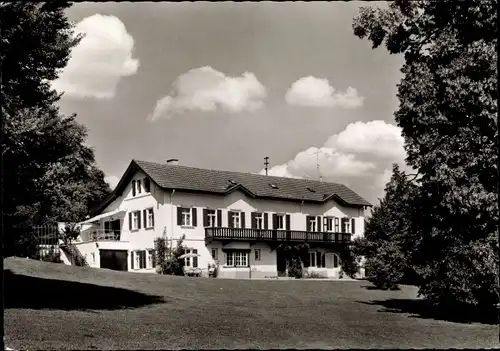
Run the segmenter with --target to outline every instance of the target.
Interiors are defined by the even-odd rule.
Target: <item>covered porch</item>
[[[123,239],[122,237],[124,233],[122,229],[126,210],[122,209],[119,209],[101,214],[88,219],[80,223],[80,242],[99,241],[119,241]]]

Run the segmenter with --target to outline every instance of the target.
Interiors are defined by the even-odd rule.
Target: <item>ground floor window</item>
[[[246,250],[233,250],[225,252],[225,262],[226,266],[241,267],[248,267],[248,251]]]
[[[146,269],[155,268],[156,264],[155,250],[151,249],[146,250],[139,250],[131,252],[131,269]]]
[[[324,253],[317,251],[313,251],[309,252],[309,267],[325,268],[326,266],[326,258]]]
[[[194,257],[188,257],[184,258],[184,263],[185,267],[197,268],[198,266],[198,257],[196,256],[192,256]],[[197,249],[193,249],[187,248],[189,249],[185,249],[184,252],[186,254],[197,254]]]

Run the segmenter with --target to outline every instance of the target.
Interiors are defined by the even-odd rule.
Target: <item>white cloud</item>
[[[377,157],[386,158],[393,161],[398,161],[406,157],[406,153],[403,147],[404,143],[404,139],[401,133],[401,129],[394,125],[388,124],[381,120],[377,120],[365,123],[359,121],[348,125],[345,130],[329,138],[325,144],[326,147],[330,147],[337,148],[345,152],[365,154],[375,154]]]
[[[354,88],[350,87],[343,93],[335,90],[330,84],[327,79],[322,79],[310,76],[299,79],[292,84],[285,96],[286,102],[291,105],[313,107],[331,107],[354,108],[362,106],[364,97],[359,96],[357,90]]]
[[[113,189],[117,186],[117,185],[120,179],[118,177],[114,176],[106,176],[105,179],[106,183],[108,183],[112,190]]]
[[[383,121],[350,123],[343,131],[330,137],[321,148],[311,147],[298,153],[295,158],[283,164],[277,165],[269,169],[269,175],[274,175],[286,177],[297,177],[318,180],[319,176],[317,168],[318,162],[321,176],[324,181],[338,182],[346,185],[373,204],[377,203],[377,198],[382,197],[385,185],[392,175],[392,163],[398,163],[402,170],[408,171],[412,169],[404,164],[406,154],[404,150],[404,140],[401,136],[401,131],[399,127],[388,124]]]
[[[125,26],[118,17],[96,14],[81,20],[75,27],[75,33],[86,35],[72,51],[70,59],[57,80],[52,82],[53,88],[60,92],[64,91],[66,96],[78,98],[86,98],[109,99],[115,96],[116,88],[120,78],[133,75],[137,72],[140,60],[132,58],[132,52],[134,45],[134,39],[127,31]]]
[[[192,110],[210,111],[220,108],[232,112],[253,111],[261,107],[264,99],[267,95],[265,87],[261,84],[253,73],[246,72],[241,76],[235,77],[231,77],[208,66],[193,69],[179,76],[173,84],[171,93],[158,101],[154,110],[150,118],[153,121],[161,117],[169,118],[174,114]]]

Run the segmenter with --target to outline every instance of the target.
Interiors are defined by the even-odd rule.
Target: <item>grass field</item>
[[[486,316],[440,315],[416,298],[416,287],[403,286],[400,291],[383,291],[372,289],[370,284],[364,281],[258,281],[173,277],[75,267],[14,258],[4,259],[5,299],[5,345],[15,349],[177,349],[264,348],[483,348],[498,347],[498,327],[494,318],[489,320]]]

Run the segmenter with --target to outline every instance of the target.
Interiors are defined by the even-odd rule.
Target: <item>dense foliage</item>
[[[104,180],[104,173],[96,167],[93,150],[85,144],[87,136],[85,127],[77,123],[75,115],[65,116],[61,114],[57,105],[61,95],[51,88],[50,82],[55,79],[68,62],[72,48],[79,43],[80,37],[74,35],[73,30],[63,11],[71,5],[67,2],[47,3],[30,3],[15,2],[0,4],[2,35],[0,47],[0,57],[2,68],[1,91],[3,131],[2,138],[3,176],[4,256],[26,254],[26,246],[32,239],[21,237],[26,229],[34,225],[53,224],[57,222],[76,222],[81,220],[110,193],[110,188]]]
[[[177,242],[175,248],[171,243],[169,239],[165,236],[156,238],[155,241],[155,245],[156,263],[158,267],[157,271],[159,274],[174,275],[184,275],[183,268],[184,264],[184,260],[178,258],[185,253],[183,242],[185,238],[184,234]]]
[[[382,289],[396,288],[398,283],[402,281],[406,273],[412,271],[411,258],[418,240],[412,234],[411,226],[415,205],[415,200],[418,193],[418,187],[401,171],[397,165],[393,165],[393,173],[390,180],[385,189],[385,196],[373,209],[371,217],[366,221],[364,243],[364,254],[366,258],[366,269],[369,273],[369,280]]]
[[[497,61],[497,1],[472,0],[468,1],[398,1],[391,2],[388,9],[361,8],[358,16],[354,19],[353,30],[356,36],[369,39],[375,49],[384,43],[390,54],[404,54],[405,63],[401,70],[404,75],[398,87],[399,108],[395,116],[404,136],[408,164],[419,171],[418,190],[409,231],[415,245],[410,258],[411,264],[421,279],[419,293],[432,302],[443,304],[456,303],[491,306],[499,301],[498,186]],[[398,260],[394,246],[388,246],[383,254]]]

